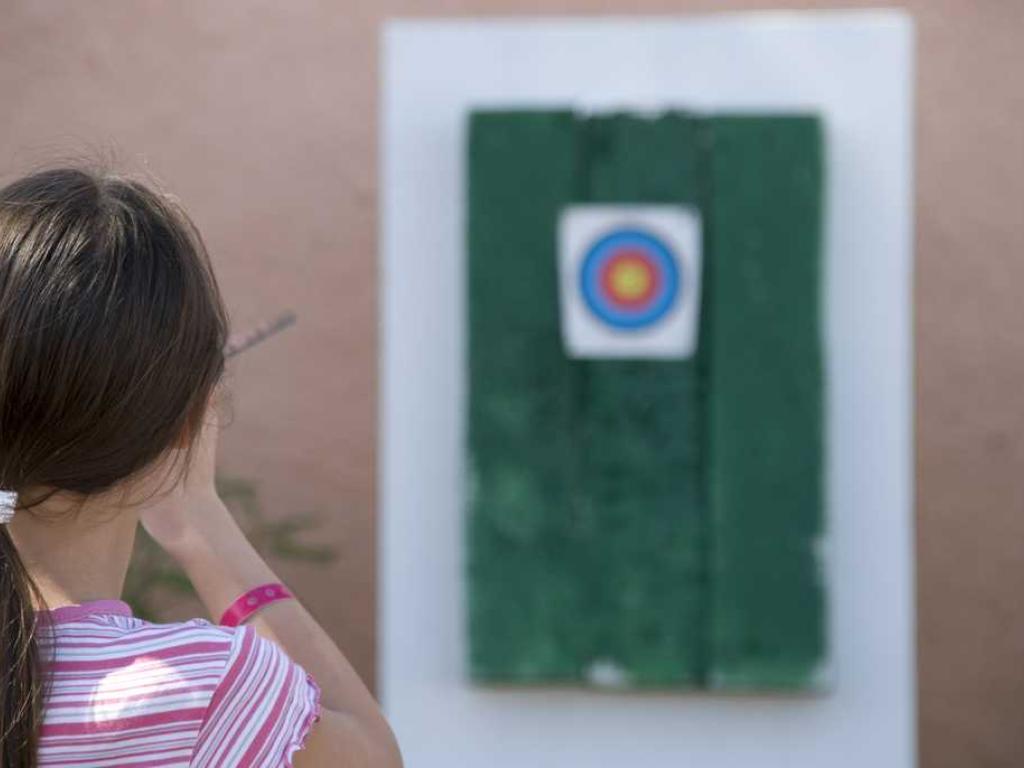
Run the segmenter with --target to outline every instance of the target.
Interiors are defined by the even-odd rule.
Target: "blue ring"
[[[580,289],[589,310],[601,321],[621,330],[638,330],[655,323],[670,310],[679,292],[680,278],[676,260],[672,252],[659,238],[638,229],[615,230],[603,237],[591,246],[584,257],[580,271]],[[601,269],[617,250],[625,246],[630,246],[644,250],[651,258],[653,264],[660,273],[660,289],[647,306],[638,311],[625,311],[614,306],[604,294],[600,279]]]

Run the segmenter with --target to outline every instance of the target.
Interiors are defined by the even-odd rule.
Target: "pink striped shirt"
[[[128,604],[118,600],[99,600],[55,609],[42,615],[50,619],[52,633],[42,627],[40,646],[51,688],[44,705],[39,766],[218,766],[290,766],[293,753],[301,748],[310,729],[320,716],[320,690],[315,681],[274,643],[259,636],[251,626],[227,628],[200,619],[160,625],[134,617]]]

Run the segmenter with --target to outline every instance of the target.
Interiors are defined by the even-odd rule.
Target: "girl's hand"
[[[182,465],[188,460],[186,447],[170,448],[154,471],[162,489],[140,509],[140,521],[147,532],[160,546],[172,554],[188,545],[192,536],[203,535],[203,527],[211,522],[210,517],[222,514],[224,507],[217,493],[215,485],[216,452],[220,422],[216,400],[212,398],[204,415],[201,433],[196,437],[190,464],[184,473]],[[163,489],[168,479],[177,481],[172,488]]]

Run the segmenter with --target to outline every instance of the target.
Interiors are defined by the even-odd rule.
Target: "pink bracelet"
[[[268,583],[256,587],[245,593],[233,602],[224,612],[219,622],[221,626],[235,627],[242,623],[254,613],[266,605],[276,601],[293,597],[292,593],[281,583]]]

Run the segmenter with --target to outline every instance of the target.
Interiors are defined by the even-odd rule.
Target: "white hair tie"
[[[18,501],[18,495],[16,491],[8,491],[0,490],[0,524],[5,525],[12,521],[14,516]]]

